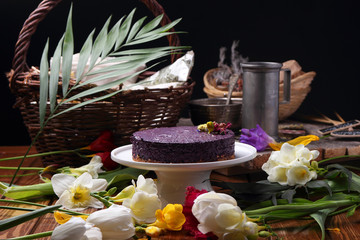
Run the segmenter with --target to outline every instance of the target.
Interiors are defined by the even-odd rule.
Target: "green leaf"
[[[92,39],[95,31],[93,30],[87,38],[85,42],[80,51],[79,55],[79,59],[76,72],[76,83],[80,82],[85,69],[86,65],[87,64],[91,53],[92,47]]]
[[[164,47],[147,48],[139,49],[123,50],[123,51],[111,53],[110,56],[117,56],[134,57],[131,55],[135,55],[136,57],[140,57],[136,55],[155,53],[154,52],[166,51],[181,50],[191,48],[187,46],[166,46]],[[125,59],[124,61],[126,61]]]
[[[171,29],[177,24],[181,21],[180,17],[179,19],[177,19],[171,22],[170,23],[163,26],[152,31],[147,32],[146,34],[142,34],[142,36],[140,37],[144,38],[142,37],[147,37],[153,35],[157,35],[157,34],[166,32]],[[174,33],[173,31],[172,33]]]
[[[104,95],[104,96],[88,100],[72,106],[62,111],[57,113],[50,117],[50,118],[54,118],[60,115],[73,110],[84,106],[92,103],[106,99],[115,95],[117,94],[122,90],[120,90],[118,91]]]
[[[91,55],[91,59],[90,61],[89,68],[87,69],[91,70],[93,68],[104,48],[107,40],[107,33],[111,18],[111,16],[110,16],[105,23],[102,28],[95,40],[94,43]]]
[[[166,32],[162,33],[159,33],[155,35],[151,35],[147,37],[137,39],[133,41],[129,42],[123,45],[126,46],[130,46],[138,44],[141,44],[156,40],[166,36],[174,34],[176,32]]]
[[[117,51],[122,45],[131,27],[132,18],[133,18],[136,8],[135,10],[134,8],[126,18],[121,26],[119,30],[119,35],[117,40],[115,44],[115,50]]]
[[[288,200],[289,203],[292,203],[295,193],[296,195],[296,190],[294,189],[289,189],[285,190],[281,196],[282,199],[284,199]]]
[[[306,187],[311,188],[326,188],[331,196],[332,194],[332,190],[327,181],[323,180],[315,180],[308,182],[306,185]]]
[[[327,216],[331,213],[337,209],[335,208],[330,208],[326,209],[323,209],[309,215],[316,220],[315,221],[319,224],[321,231],[322,235],[321,240],[324,240],[325,238],[325,223]]]
[[[3,231],[10,228],[18,225],[25,222],[30,220],[41,216],[51,212],[61,207],[61,205],[52,205],[54,206],[50,206],[38,209],[34,211],[17,216],[10,218],[2,220],[0,220],[0,231]]]
[[[163,17],[163,14],[162,14],[160,15],[159,15],[144,26],[137,34],[135,38],[138,38],[142,36],[143,34],[147,33],[152,30],[160,24]]]
[[[51,65],[50,69],[51,69],[50,75],[49,88],[50,110],[50,112],[54,112],[55,107],[57,99],[58,86],[59,82],[59,77],[61,62],[61,51],[64,38],[64,35],[59,41],[53,56]]]
[[[148,69],[144,69],[144,70],[136,72],[126,77],[121,78],[117,80],[107,83],[103,85],[100,85],[96,87],[91,88],[87,90],[85,90],[71,97],[64,101],[63,100],[63,104],[74,100],[77,99],[81,98],[101,92],[105,91],[115,86],[117,86],[123,82],[134,77],[138,75],[142,72],[146,71]],[[112,74],[117,74],[115,73],[110,73],[105,75],[108,77],[109,76],[112,76]],[[110,95],[108,96],[112,96],[114,95]],[[97,101],[99,100],[94,99]]]
[[[133,39],[138,31],[139,31],[140,28],[146,18],[147,17],[144,17],[140,19],[134,23],[129,33],[127,38],[126,43],[132,40],[133,40]]]
[[[102,58],[105,58],[110,52],[117,40],[119,36],[119,33],[120,29],[119,29],[124,18],[123,16],[112,28],[109,33],[107,38],[106,43],[102,52]]]
[[[137,179],[139,175],[144,175],[149,171],[145,170],[138,169],[132,168],[122,168],[124,169],[119,168],[114,170],[99,174],[99,178],[101,178],[107,180],[108,184],[108,189],[117,185],[119,191],[120,190],[124,187],[126,187],[125,184],[127,184],[133,179]],[[118,187],[120,185],[122,185],[122,188]]]
[[[65,32],[64,36],[63,51],[62,49],[63,54],[62,63],[62,85],[63,95],[65,96],[67,92],[70,80],[72,64],[72,60],[74,51],[74,40],[73,36],[72,19],[72,4],[69,13]]]
[[[290,188],[289,186],[284,186],[277,183],[264,182],[260,183],[261,182],[253,183],[243,183],[223,182],[217,182],[213,181],[215,182],[210,182],[216,186],[221,187],[225,189],[230,189],[236,192],[243,193],[259,194],[264,193],[271,193],[278,192],[286,190]]]
[[[347,217],[349,217],[353,215],[354,215],[354,214],[356,210],[358,206],[359,208],[359,204],[355,204],[348,210],[347,215]]]
[[[350,191],[350,187],[352,180],[352,172],[346,168],[339,164],[332,164],[327,166],[327,169],[331,169],[333,168],[337,169],[346,176],[347,176],[348,182],[348,191]]]
[[[39,111],[40,127],[44,127],[47,103],[48,95],[49,76],[48,72],[49,70],[48,55],[49,43],[49,39],[48,39],[44,48],[41,59],[40,66],[40,92],[39,107]]]

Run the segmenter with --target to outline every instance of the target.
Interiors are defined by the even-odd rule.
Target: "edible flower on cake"
[[[198,125],[199,126],[197,128],[199,132],[206,132],[216,134],[226,134],[226,129],[228,129],[231,127],[231,123],[218,123],[215,121],[208,121],[207,123]]]

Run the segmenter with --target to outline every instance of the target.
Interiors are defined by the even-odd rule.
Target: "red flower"
[[[204,234],[200,232],[197,228],[197,227],[199,223],[195,217],[193,215],[191,210],[194,203],[194,200],[200,195],[207,192],[206,190],[198,190],[192,186],[188,186],[190,187],[187,187],[186,192],[185,201],[183,205],[183,213],[186,217],[186,221],[184,225],[182,227],[192,235],[198,240],[210,240],[208,239],[214,240],[218,238],[213,234],[211,233]]]
[[[110,152],[102,152],[94,154],[100,156],[102,160],[103,166],[106,170],[111,170],[115,169],[119,167],[119,164],[113,161],[111,158]]]
[[[114,144],[113,136],[111,131],[109,130],[104,130],[100,135],[100,136],[89,145],[81,149],[85,149],[97,152],[108,152],[112,151],[112,150],[117,147]]]

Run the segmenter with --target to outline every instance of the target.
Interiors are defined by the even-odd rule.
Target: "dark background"
[[[304,114],[316,114],[320,112],[334,118],[334,111],[338,112],[345,120],[360,119],[359,106],[359,62],[358,58],[360,41],[359,36],[359,14],[354,0],[332,1],[304,0],[300,1],[238,0],[207,1],[185,0],[172,1],[159,0],[170,19],[183,18],[176,30],[188,32],[179,36],[182,44],[191,46],[195,53],[195,64],[191,76],[197,83],[192,98],[207,97],[203,91],[203,76],[206,71],[217,66],[219,50],[222,45],[230,48],[233,40],[240,40],[238,51],[252,61],[272,61],[283,62],[290,59],[298,60],[304,71],[316,71],[317,75],[312,84],[312,90],[303,103],[298,112]],[[11,69],[14,46],[23,23],[40,2],[39,0],[1,0],[0,5],[1,42],[0,57],[0,120],[0,145],[18,145],[29,144],[29,138],[18,110],[12,108],[15,99],[8,87],[8,81],[4,74]],[[109,16],[113,14],[113,23],[137,6],[136,18],[152,15],[143,4],[136,0],[84,0],[74,1],[74,30],[77,46],[81,45],[94,26],[100,28]],[[54,46],[64,32],[66,19],[71,1],[63,0],[46,18],[40,25],[32,40],[28,55],[28,65],[38,66],[42,50],[48,37]]]

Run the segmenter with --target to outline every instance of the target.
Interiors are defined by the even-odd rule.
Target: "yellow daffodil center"
[[[71,187],[70,193],[71,191],[71,200],[75,206],[80,206],[87,205],[91,198],[90,193],[90,189],[87,188],[82,186],[76,186],[72,188]]]

